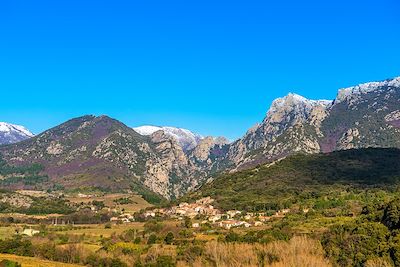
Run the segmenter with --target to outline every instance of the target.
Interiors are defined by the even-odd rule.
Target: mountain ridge
[[[208,137],[201,137],[188,130],[172,127],[159,127],[131,128],[119,121],[106,116],[98,116],[88,115],[75,118],[19,143],[0,146],[0,152],[6,161],[12,164],[37,163],[43,164],[51,182],[70,188],[90,186],[113,190],[128,190],[133,184],[142,186],[166,198],[176,198],[201,186],[204,182],[212,180],[216,173],[237,171],[274,161],[298,153],[312,154],[325,153],[341,150],[374,147],[400,147],[400,77],[383,81],[367,83],[341,89],[334,100],[310,100],[293,93],[274,100],[262,122],[248,130],[243,137],[231,143],[222,138]],[[189,141],[184,144],[179,135],[189,134]]]

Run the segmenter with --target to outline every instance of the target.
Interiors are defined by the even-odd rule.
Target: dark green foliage
[[[323,245],[328,257],[332,259],[341,266],[362,266],[368,259],[381,258],[379,257],[390,258],[390,245],[389,241],[390,233],[386,227],[380,223],[374,222],[367,222],[363,223],[353,223],[342,225],[333,226],[330,231],[324,235],[322,242]]]
[[[203,255],[204,251],[204,247],[199,245],[184,245],[180,247],[178,247],[178,257],[179,257],[185,261],[185,262],[192,263],[199,257]]]
[[[184,220],[184,226],[187,228],[191,228],[192,226],[192,222],[190,218],[191,217],[185,217]]]
[[[15,212],[32,215],[36,215],[56,213],[61,214],[68,214],[72,213],[75,209],[68,204],[70,203],[65,200],[60,198],[51,197],[47,198],[45,197],[29,197],[32,202],[30,207],[19,207],[13,206],[8,203],[0,203],[0,213],[11,213]],[[10,194],[11,195],[16,194],[11,192],[1,194],[0,192],[0,197],[6,196]]]
[[[174,239],[174,234],[172,232],[168,232],[164,239],[165,243],[169,245],[173,243]]]
[[[163,227],[163,224],[159,222],[155,221],[151,220],[153,221],[150,221],[146,222],[144,226],[145,232],[149,233],[153,232],[157,233],[160,232]]]
[[[276,210],[287,207],[292,204],[306,202],[311,199],[315,209],[325,209],[343,206],[343,202],[338,197],[337,192],[363,190],[381,188],[385,190],[393,190],[393,184],[399,184],[400,178],[400,149],[386,149],[370,148],[366,149],[339,151],[327,154],[303,155],[295,155],[278,162],[271,166],[265,165],[260,167],[231,174],[222,174],[212,182],[203,186],[199,191],[191,194],[182,200],[197,199],[204,196],[210,196],[216,200],[216,205],[223,209],[236,209],[252,211],[261,210]],[[330,192],[333,198],[325,198]]]
[[[165,199],[161,196],[151,191],[138,183],[134,183],[131,187],[131,189],[141,195],[143,198],[144,199],[151,204],[157,205],[161,204],[165,202]]]
[[[385,208],[383,214],[382,220],[383,224],[387,226],[390,230],[393,230],[400,229],[400,200],[398,199],[391,201]]]
[[[120,199],[116,199],[112,201],[114,202],[121,205],[128,204],[132,204],[135,202],[129,198],[118,198]]]
[[[7,260],[4,260],[0,261],[0,267],[22,267],[20,266],[22,265],[17,262],[9,260],[5,259]]]
[[[68,214],[73,213],[75,209],[72,207],[68,205],[66,201],[62,199],[52,198],[47,199],[45,198],[34,198],[34,202],[30,208],[26,209],[24,213],[29,214],[49,214],[53,213],[62,214]]]
[[[0,253],[15,254],[15,255],[26,256],[33,256],[33,249],[31,241],[22,238],[18,236],[17,237],[10,239],[0,240]]]
[[[383,258],[389,262],[393,262],[396,266],[400,266],[400,240],[399,215],[400,199],[397,198],[386,204],[377,205],[373,206],[369,205],[363,208],[362,214],[355,221],[342,224],[338,224],[331,227],[329,231],[324,234],[322,240],[322,244],[329,258],[340,266],[363,266],[367,260],[378,258]]]
[[[148,239],[147,243],[148,245],[155,244],[157,240],[157,236],[155,234],[151,234]]]
[[[172,257],[170,257],[172,256],[162,255],[158,257],[156,263],[155,267],[172,267],[176,266],[176,264]]]
[[[92,206],[93,204],[97,209],[101,209],[105,207],[105,205],[103,201],[99,201],[93,200],[92,202]]]
[[[5,186],[14,184],[21,183],[25,185],[34,186],[41,183],[46,182],[50,179],[47,175],[41,174],[44,169],[42,165],[35,163],[30,165],[16,166],[12,166],[8,164],[3,159],[0,153],[0,175],[7,178],[0,180],[0,185]]]

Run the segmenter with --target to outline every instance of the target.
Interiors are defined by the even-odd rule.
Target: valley
[[[400,77],[383,81],[367,83],[339,90],[335,100],[310,100],[293,93],[273,101],[263,121],[250,129],[241,139],[230,142],[224,137],[204,136],[182,128],[146,125],[132,128],[117,120],[104,115],[100,116],[87,115],[72,119],[36,135],[23,128],[2,124],[3,137],[0,147],[0,265],[4,258],[6,266],[83,266],[359,266],[400,266],[400,163]]]

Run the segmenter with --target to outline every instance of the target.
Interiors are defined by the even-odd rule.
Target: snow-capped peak
[[[34,134],[32,133],[24,127],[19,125],[9,124],[11,123],[0,122],[0,144],[9,144],[18,142],[29,138],[34,136]]]
[[[203,139],[201,135],[194,133],[189,130],[181,128],[164,126],[162,127],[158,126],[144,125],[145,126],[136,127],[132,129],[142,135],[150,135],[158,131],[162,130],[165,134],[174,138],[182,148],[184,151],[188,151],[192,149],[198,145],[199,141]]]
[[[133,128],[133,130],[134,130],[141,135],[150,135],[157,131],[162,130],[163,128],[163,127],[147,125],[143,125],[145,126],[141,126]]]
[[[396,77],[396,78],[386,80],[378,82],[369,82],[346,88],[339,89],[337,96],[335,100],[335,104],[341,102],[349,97],[354,96],[356,96],[374,91],[382,87],[400,87],[400,77]]]
[[[314,107],[317,106],[321,106],[326,107],[332,103],[332,101],[330,100],[311,100],[304,97],[300,95],[294,93],[290,93],[284,97],[278,98],[273,101],[269,111],[268,110],[269,115],[282,110],[290,111],[289,110],[297,109],[301,109],[310,110]]]

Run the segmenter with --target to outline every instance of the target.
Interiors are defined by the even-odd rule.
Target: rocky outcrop
[[[324,118],[328,115],[328,111],[327,107],[331,105],[331,101],[321,100],[309,100],[301,96],[291,93],[285,97],[276,99],[272,104],[263,122],[250,130],[246,134],[243,138],[237,141],[230,146],[228,154],[228,158],[233,161],[235,166],[239,167],[243,165],[254,164],[282,157],[293,152],[306,151],[309,153],[314,153],[320,150],[318,141],[318,137],[322,135],[321,130],[321,125]]]
[[[339,90],[337,96],[333,101],[323,100],[310,100],[295,94],[290,94],[285,97],[276,99],[272,104],[264,120],[258,125],[249,130],[244,137],[230,145],[227,157],[234,168],[242,168],[270,161],[298,152],[309,153],[329,152],[344,149],[370,147],[400,147],[400,137],[399,133],[400,117],[398,108],[400,104],[400,77],[380,82],[375,82],[363,84]]]

